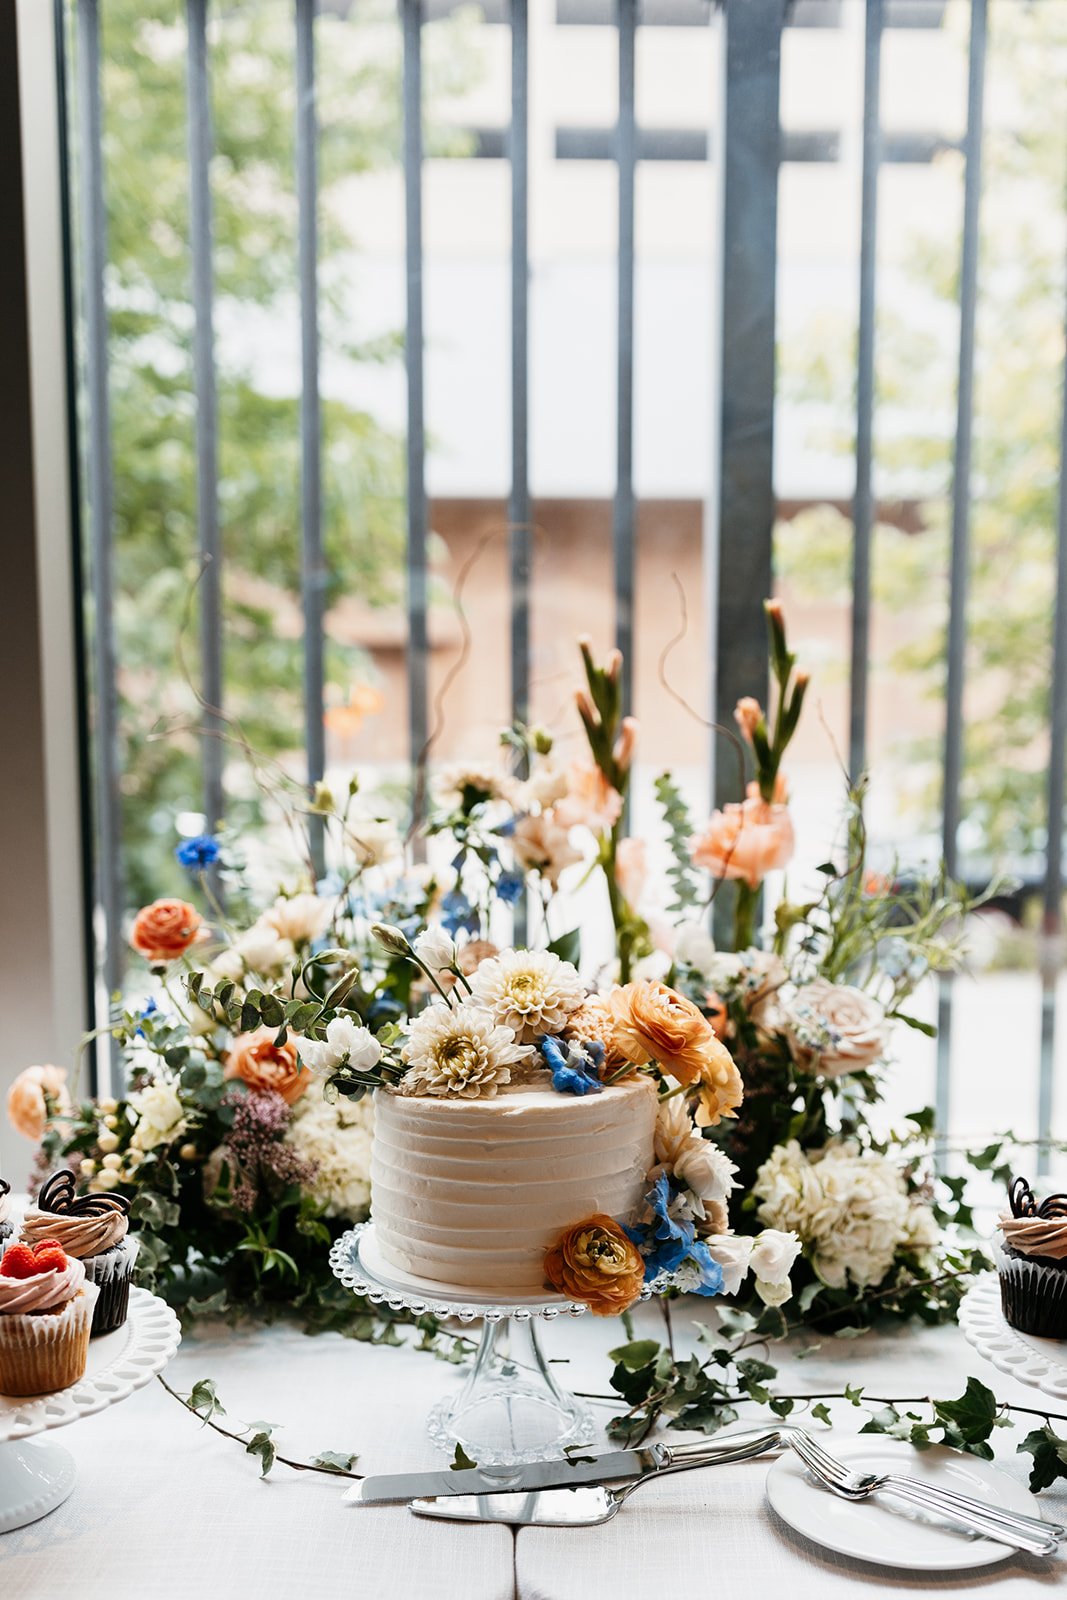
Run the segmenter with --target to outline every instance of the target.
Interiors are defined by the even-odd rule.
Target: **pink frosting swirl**
[[[61,1307],[77,1294],[85,1282],[85,1268],[80,1260],[68,1258],[66,1270],[53,1270],[23,1278],[8,1277],[0,1274],[0,1314],[45,1312]]]
[[[1027,1256],[1042,1256],[1059,1260],[1067,1259],[1067,1218],[1032,1215],[1014,1216],[1006,1214],[1000,1217],[1000,1227],[1006,1242],[1014,1249]]]

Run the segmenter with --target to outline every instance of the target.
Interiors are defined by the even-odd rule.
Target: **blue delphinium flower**
[[[496,881],[495,888],[497,897],[506,904],[515,904],[523,891],[526,876],[520,871],[502,871]]]
[[[458,889],[454,889],[444,897],[441,906],[443,924],[447,931],[454,936],[460,929],[465,929],[469,932],[476,932],[478,925],[478,913],[464,893]]]
[[[686,1292],[709,1297],[721,1293],[724,1281],[721,1267],[714,1260],[706,1243],[696,1238],[694,1224],[688,1219],[672,1215],[670,1209],[676,1198],[666,1174],[661,1174],[645,1197],[645,1203],[651,1213],[650,1220],[624,1230],[645,1259],[645,1283],[652,1283],[659,1279]]]
[[[597,1051],[603,1056],[603,1046],[583,1045],[545,1036],[538,1041],[538,1047],[546,1064],[552,1072],[552,1086],[557,1092],[574,1094],[579,1096],[601,1092],[602,1086],[596,1071],[598,1066]]]
[[[156,1001],[154,997],[149,997],[148,1001],[139,1014],[142,1022],[156,1013],[159,1009]],[[139,1024],[135,1031],[135,1037],[145,1037],[144,1028]]]
[[[181,865],[193,871],[202,871],[217,861],[221,853],[219,844],[215,837],[209,834],[202,834],[184,840],[175,848],[175,856]]]
[[[706,1243],[695,1241],[691,1246],[685,1258],[674,1271],[672,1279],[673,1285],[684,1292],[706,1297],[718,1295],[723,1291],[724,1279],[722,1268],[712,1257]]]

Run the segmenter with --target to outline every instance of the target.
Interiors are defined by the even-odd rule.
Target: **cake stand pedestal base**
[[[71,1494],[75,1481],[75,1462],[69,1451],[59,1445],[14,1441],[0,1444],[0,1533],[11,1531],[36,1521],[63,1503]]]

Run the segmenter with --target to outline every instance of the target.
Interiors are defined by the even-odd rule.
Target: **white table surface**
[[[74,1453],[80,1474],[72,1499],[42,1521],[0,1537],[0,1596],[7,1600],[327,1600],[337,1595],[378,1600],[641,1600],[658,1595],[833,1600],[866,1592],[983,1590],[999,1600],[1032,1600],[1062,1584],[1067,1557],[1041,1561],[1022,1556],[970,1575],[922,1575],[863,1566],[823,1551],[782,1525],[763,1498],[767,1462],[742,1463],[674,1477],[644,1488],[614,1521],[598,1529],[518,1529],[426,1522],[400,1508],[352,1508],[341,1505],[342,1483],[280,1467],[263,1483],[255,1460],[199,1424],[155,1383],[120,1405],[50,1436]],[[184,1393],[200,1378],[213,1377],[231,1418],[284,1424],[278,1448],[300,1459],[323,1450],[356,1450],[364,1472],[392,1472],[442,1464],[422,1429],[426,1412],[445,1387],[462,1381],[457,1369],[414,1350],[370,1347],[332,1335],[310,1338],[286,1327],[238,1332],[217,1328],[187,1339],[166,1375]],[[984,1364],[954,1327],[826,1343],[803,1361],[781,1346],[772,1352],[789,1391],[811,1392],[857,1382],[882,1395],[956,1397],[968,1372],[980,1377],[1003,1399],[1040,1407],[1044,1398]],[[623,1337],[618,1323],[586,1317],[544,1329],[545,1353],[569,1361],[561,1371],[572,1388],[604,1391],[609,1367],[604,1352]],[[1002,1430],[993,1440],[1003,1466],[1025,1480],[1028,1459],[1013,1454],[1024,1429]],[[1067,1522],[1067,1496],[1060,1487],[1040,1497],[1048,1516]],[[656,1336],[662,1327],[655,1307],[641,1307],[638,1332]],[[679,1336],[707,1306],[674,1311]],[[846,1405],[834,1417],[855,1430],[862,1415]]]

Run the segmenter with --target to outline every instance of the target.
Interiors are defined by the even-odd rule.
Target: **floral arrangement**
[[[190,1310],[296,1306],[316,1325],[347,1315],[326,1267],[327,1243],[368,1207],[371,1092],[385,1083],[406,1094],[482,1097],[533,1071],[563,1094],[596,1095],[621,1074],[648,1073],[659,1093],[655,1157],[642,1216],[628,1231],[600,1215],[577,1220],[547,1257],[548,1280],[601,1311],[618,1311],[649,1282],[680,1291],[730,1295],[762,1319],[794,1291],[790,1315],[822,1326],[863,1327],[880,1315],[949,1316],[978,1252],[942,1239],[946,1222],[965,1219],[959,1186],[938,1187],[928,1162],[929,1112],[892,1138],[875,1137],[869,1114],[882,1095],[895,1026],[923,1026],[906,1009],[920,979],[959,961],[966,896],[945,879],[874,875],[867,870],[862,787],[849,793],[839,859],[823,864],[819,892],[771,906],[765,878],[788,867],[795,846],[785,761],[809,685],[789,649],[780,606],[766,604],[774,698],[769,714],[752,698],[738,703],[736,741],[747,766],[745,795],[696,828],[669,773],[656,782],[671,853],[668,905],[653,913],[645,841],[626,835],[626,797],[639,729],[621,710],[619,653],[600,666],[582,641],[584,683],[574,696],[588,759],[561,763],[546,730],[514,726],[501,736],[509,767],[469,765],[439,773],[422,835],[433,866],[410,861],[386,805],[366,804],[355,777],[340,796],[324,783],[295,797],[286,814],[305,861],[259,913],[236,840],[206,835],[181,841],[176,854],[191,876],[190,900],[161,900],[137,913],[129,941],[146,966],[141,996],[116,1008],[109,1027],[126,1085],[113,1099],[80,1100],[58,1067],[28,1068],[9,1095],[11,1121],[39,1145],[38,1177],[66,1161],[89,1190],[126,1190],[142,1234],[141,1277]],[[614,952],[590,969],[579,929],[564,924],[571,880],[600,874],[614,926]],[[718,895],[733,897],[732,947],[719,950],[706,930]],[[312,818],[325,839],[328,872],[317,879],[307,838]],[[529,949],[508,947],[512,908],[526,915]]]

